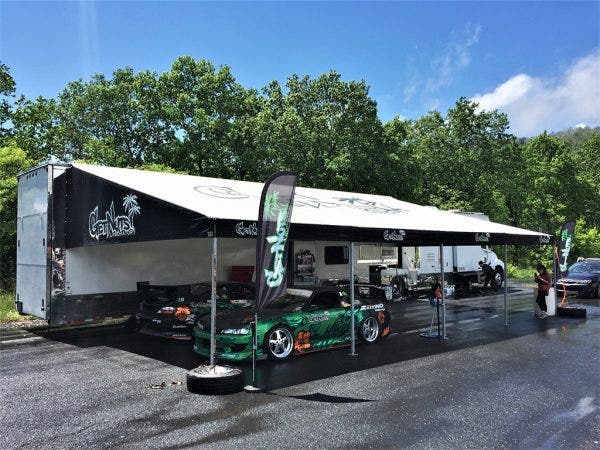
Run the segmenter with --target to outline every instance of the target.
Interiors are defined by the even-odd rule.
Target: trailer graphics
[[[114,202],[111,201],[111,205],[105,213],[105,219],[100,219],[98,204],[90,213],[89,216],[89,235],[99,241],[101,238],[108,239],[118,237],[135,235],[136,232],[133,220],[135,216],[141,214],[141,208],[138,203],[136,195],[129,193],[123,197],[123,205],[126,215],[116,215],[115,211]]]
[[[387,230],[383,232],[383,237],[385,241],[403,241],[406,235],[405,231],[403,230]]]

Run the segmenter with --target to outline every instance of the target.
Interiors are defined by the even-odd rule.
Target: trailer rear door
[[[48,190],[51,174],[47,165],[22,174],[19,178],[18,187],[17,232],[17,278],[16,295],[17,307],[21,312],[43,318],[47,318],[50,286],[49,267],[51,244],[48,238],[49,234],[48,225]]]

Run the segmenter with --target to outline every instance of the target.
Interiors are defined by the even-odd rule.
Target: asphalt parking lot
[[[190,344],[169,342],[130,333],[118,326],[57,330],[0,330],[0,436],[3,448],[93,447],[152,448],[213,447],[327,448],[334,447],[473,448],[506,447],[587,448],[600,446],[598,399],[600,395],[600,308],[597,300],[587,301],[588,319],[559,318],[535,319],[532,313],[533,295],[530,289],[513,289],[509,297],[509,327],[504,327],[503,296],[490,295],[447,302],[448,340],[423,339],[418,332],[429,327],[432,309],[427,302],[413,300],[389,304],[393,314],[393,334],[375,346],[357,346],[358,356],[349,356],[349,347],[307,355],[278,364],[267,361],[258,362],[258,380],[267,392],[256,394],[241,393],[215,397],[189,394],[185,387],[185,372],[204,361],[192,353]]]

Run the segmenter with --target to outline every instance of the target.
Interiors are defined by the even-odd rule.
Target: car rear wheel
[[[362,323],[360,327],[360,331],[359,336],[362,341],[368,344],[376,342],[380,336],[381,332],[379,323],[376,318],[371,316],[366,318]]]
[[[284,326],[277,326],[268,332],[266,336],[264,345],[268,358],[274,360],[284,360],[290,357],[292,354],[294,343],[293,337],[290,329]]]

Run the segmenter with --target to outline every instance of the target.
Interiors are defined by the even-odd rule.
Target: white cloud
[[[404,102],[406,103],[410,101],[414,96],[417,92],[418,84],[418,80],[413,79],[405,86],[403,90],[403,94]]]
[[[600,51],[596,51],[576,61],[556,79],[533,77],[526,74],[518,74],[498,86],[491,92],[475,95],[472,100],[479,103],[480,110],[492,110],[497,109],[508,114],[511,124],[511,131],[520,136],[530,136],[545,131],[558,131],[565,128],[586,124],[590,126],[600,126]]]
[[[92,73],[97,71],[99,67],[99,34],[98,30],[96,4],[92,2],[84,0],[79,0],[78,4],[79,16],[79,26],[82,62],[82,67],[86,76],[90,76]]]
[[[426,87],[429,92],[434,92],[438,90],[442,87],[448,86],[453,82],[454,76],[457,72],[466,68],[471,62],[470,48],[479,41],[479,36],[482,29],[481,25],[477,25],[467,24],[464,30],[460,32],[454,31],[451,36],[446,46],[442,55],[433,61],[433,68],[435,75],[427,80]]]

